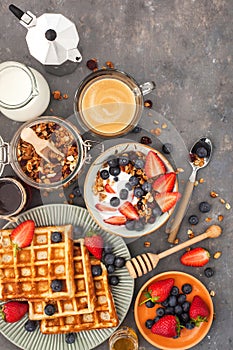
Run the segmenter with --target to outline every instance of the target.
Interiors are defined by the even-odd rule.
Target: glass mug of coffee
[[[105,137],[117,137],[125,134],[132,130],[138,123],[142,114],[144,105],[143,96],[151,92],[155,87],[155,82],[147,82],[140,85],[128,74],[122,71],[111,69],[102,69],[88,75],[81,83],[75,94],[74,103],[74,109],[76,116],[84,130],[93,132],[95,134]]]

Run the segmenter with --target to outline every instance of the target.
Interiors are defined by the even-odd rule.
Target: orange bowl
[[[165,350],[186,350],[198,344],[208,333],[212,324],[214,311],[213,303],[208,291],[204,285],[196,278],[189,274],[177,271],[171,271],[162,273],[155,276],[148,280],[141,288],[136,298],[134,309],[135,320],[138,328],[142,336],[150,343],[157,348]],[[210,310],[210,314],[207,322],[202,322],[199,327],[189,330],[185,328],[181,329],[180,337],[175,339],[163,337],[152,333],[151,330],[146,328],[145,323],[147,319],[154,319],[156,316],[156,309],[162,305],[157,304],[152,308],[147,308],[145,304],[139,305],[145,298],[143,293],[152,282],[158,281],[167,278],[172,278],[175,280],[174,285],[178,287],[180,291],[183,284],[188,283],[192,285],[192,292],[187,296],[187,300],[191,302],[194,296],[195,295],[199,295],[205,302]]]

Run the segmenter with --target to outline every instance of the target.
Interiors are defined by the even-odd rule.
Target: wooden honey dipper
[[[149,272],[157,266],[159,260],[185,248],[190,246],[207,238],[216,238],[220,236],[222,232],[221,226],[216,225],[212,225],[203,233],[187,241],[173,247],[158,254],[148,253],[142,254],[135,257],[131,259],[126,262],[126,266],[132,278],[140,277],[145,274]]]

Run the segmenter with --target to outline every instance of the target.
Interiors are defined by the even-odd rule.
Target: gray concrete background
[[[228,210],[220,203],[219,198],[223,198],[232,205],[232,167],[233,161],[232,148],[233,123],[232,119],[233,97],[232,41],[233,33],[233,0],[227,0],[123,0],[110,1],[102,0],[65,0],[29,0],[15,1],[15,5],[32,12],[38,16],[45,12],[61,13],[76,23],[80,36],[80,50],[83,56],[83,61],[73,75],[60,78],[44,73],[43,67],[29,54],[25,40],[26,31],[8,10],[10,1],[0,0],[0,61],[13,60],[25,63],[37,69],[45,75],[52,91],[58,89],[70,96],[68,100],[58,101],[51,100],[47,114],[51,114],[50,107],[56,115],[70,116],[73,112],[73,95],[80,81],[90,72],[86,67],[85,62],[92,57],[98,58],[101,67],[108,60],[112,61],[116,67],[126,71],[135,77],[137,81],[154,80],[157,86],[157,91],[150,96],[154,109],[173,124],[179,132],[188,148],[202,135],[210,137],[214,145],[213,157],[209,166],[198,173],[198,179],[202,178],[206,181],[195,188],[189,208],[181,227],[179,235],[180,241],[187,240],[188,216],[196,212],[200,218],[200,224],[194,229],[195,233],[201,233],[206,226],[205,219],[207,215],[199,213],[197,208],[200,201],[207,200],[212,204],[212,209],[208,216],[213,218],[212,223],[216,223],[219,213],[225,217],[222,222],[223,234],[217,241],[211,240],[205,241],[201,245],[209,249],[212,255],[217,251],[223,251],[220,260],[211,259],[209,265],[215,269],[215,275],[209,280],[204,275],[204,268],[189,269],[179,263],[178,254],[172,256],[159,263],[156,273],[172,269],[188,272],[200,279],[209,290],[214,290],[216,294],[213,300],[216,314],[216,318],[208,335],[195,349],[226,350],[232,349],[232,308],[232,272],[232,209]],[[161,229],[158,234],[152,234],[128,246],[133,255],[146,251],[142,242],[149,240],[158,252],[170,247]],[[10,141],[19,125],[0,114],[0,133],[4,140]],[[0,349],[13,350],[18,349],[0,334]],[[133,302],[124,324],[136,328],[133,316]],[[135,295],[145,281],[156,272],[152,272],[136,282]],[[140,344],[148,350],[154,348],[139,336]],[[212,189],[220,194],[217,199],[210,198],[209,193]],[[106,342],[95,349],[107,350],[108,346]],[[33,205],[40,204],[39,198]]]

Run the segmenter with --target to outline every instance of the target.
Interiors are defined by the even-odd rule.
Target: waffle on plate
[[[42,333],[53,334],[73,332],[83,331],[84,330],[99,329],[117,326],[119,322],[114,303],[113,297],[109,287],[108,281],[108,277],[106,268],[100,261],[95,259],[91,259],[91,266],[100,265],[102,269],[102,275],[100,276],[93,277],[94,284],[94,288],[96,296],[95,306],[93,312],[68,316],[59,317],[52,319],[42,319],[40,327]]]
[[[62,226],[56,226],[36,227],[31,245],[25,248],[18,250],[14,257],[13,247],[11,243],[10,236],[13,229],[0,230],[0,300],[20,299],[25,300],[39,299],[48,300],[54,299],[69,298],[73,296],[75,291],[74,279],[73,254],[72,225],[66,225]],[[63,290],[60,292],[54,292],[51,288],[51,282],[54,278],[63,280]],[[52,242],[51,238],[52,232],[60,232],[62,237],[61,241],[57,243]]]
[[[91,265],[88,251],[84,244],[84,240],[80,239],[75,242],[73,253],[74,273],[75,292],[74,297],[67,299],[50,300],[46,302],[45,300],[29,301],[29,319],[35,320],[50,319],[60,317],[65,317],[73,315],[85,314],[93,312],[96,298],[94,290],[94,285],[91,270]],[[47,304],[54,304],[56,311],[52,316],[49,316],[44,313],[44,309]]]

